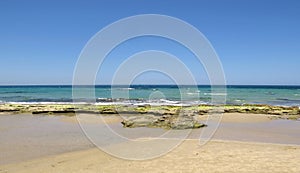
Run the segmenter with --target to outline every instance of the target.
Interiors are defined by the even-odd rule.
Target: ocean
[[[129,87],[120,86],[96,85],[95,88],[96,104],[108,104],[113,102],[129,104],[147,103],[156,104],[210,104],[212,95],[221,95],[226,96],[226,104],[238,105],[247,104],[264,104],[286,106],[300,106],[300,86],[262,86],[230,85],[226,86],[226,92],[218,93],[212,93],[211,86],[206,85],[192,86],[161,85],[133,85]],[[0,103],[40,104],[63,103],[73,103],[72,92],[72,85],[52,85],[47,86],[43,85],[44,86],[0,86]],[[82,103],[87,101],[83,94],[82,98],[77,99],[73,101]],[[91,88],[87,86],[81,86],[76,88],[81,90]]]

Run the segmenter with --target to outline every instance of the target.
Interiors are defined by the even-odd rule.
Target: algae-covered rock
[[[114,109],[103,109],[105,110],[101,110],[100,113],[103,114],[117,114],[117,111]]]
[[[123,127],[127,127],[131,128],[136,127],[152,127],[154,124],[156,119],[153,116],[147,115],[143,116],[134,116],[128,117],[121,122],[123,125]]]
[[[173,119],[170,125],[171,128],[174,129],[190,129],[194,128],[195,124],[195,122],[193,118],[194,117],[188,116],[178,116],[178,117]]]
[[[195,122],[194,123],[194,128],[193,126],[194,129],[204,127],[208,126],[207,125],[199,122],[197,121]]]
[[[191,116],[164,116],[142,115],[144,116],[136,116],[128,118],[122,121],[123,127],[127,127],[131,128],[138,127],[152,127],[156,128],[173,129],[179,129],[177,130],[184,129],[191,129],[204,127],[207,126],[197,121]]]
[[[50,112],[54,114],[75,113],[89,113],[96,114],[94,113],[107,114],[132,114],[133,117],[137,114],[141,115],[145,115],[149,114],[155,116],[160,117],[164,115],[169,115],[175,117],[182,113],[189,116],[210,114],[217,110],[227,113],[244,113],[265,114],[276,115],[277,118],[292,119],[296,119],[300,118],[300,110],[298,106],[290,107],[263,105],[224,105],[220,107],[225,109],[217,109],[221,106],[208,105],[198,105],[182,107],[180,106],[172,106],[160,105],[156,106],[144,105],[104,105],[82,104],[16,104],[5,104],[1,103],[0,106],[0,112],[9,113],[23,113],[42,114],[46,114]],[[168,122],[168,119],[161,119],[164,123]],[[161,120],[157,119],[158,123]]]

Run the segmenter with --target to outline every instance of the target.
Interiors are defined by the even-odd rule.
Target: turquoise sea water
[[[265,104],[291,106],[300,106],[300,86],[226,86],[226,92],[218,93],[212,93],[210,86],[180,86],[180,87],[173,85],[134,85],[129,87],[119,86],[114,86],[113,88],[110,86],[95,86],[95,90],[96,102],[103,103],[112,102],[111,98],[115,98],[113,101],[133,103],[142,103],[144,102],[177,104],[175,103],[198,104],[209,104],[211,100],[212,95],[226,95],[226,104]],[[10,102],[29,103],[43,103],[72,102],[72,86],[0,86],[0,103]],[[87,101],[83,94],[81,98],[74,101],[78,101],[83,102]],[[76,89],[81,90],[87,89],[90,87],[79,87]]]

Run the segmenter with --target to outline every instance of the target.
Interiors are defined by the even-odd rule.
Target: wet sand
[[[56,116],[48,116],[24,114],[20,114],[18,115],[0,115],[0,140],[1,138],[0,147],[0,164],[14,163],[26,160],[45,156],[58,154],[66,152],[74,151],[86,149],[93,147],[93,146],[85,136],[81,130],[79,125],[74,123],[68,123],[61,121],[62,117]]]
[[[226,114],[225,115],[216,133],[210,142],[203,146],[199,146],[198,139],[202,129],[193,130],[186,141],[166,155],[155,159],[143,161],[130,161],[116,158],[98,149],[87,139],[77,123],[76,117],[58,116],[6,115],[0,115],[0,136],[1,140],[0,147],[0,173],[5,172],[138,172],[249,172],[299,172],[300,168],[299,164],[300,158],[300,121],[278,120],[270,120],[268,115]],[[123,129],[120,123],[120,118],[113,116],[107,116],[105,118],[113,129],[125,136],[132,138],[154,138],[167,131],[162,129],[137,128],[131,129]],[[123,145],[122,141],[107,141],[110,148],[118,149],[122,143],[122,150],[133,150],[132,146],[128,145]],[[89,126],[93,126],[94,121],[84,122]],[[93,118],[93,115],[89,115],[89,119]],[[98,128],[102,126],[94,126]]]

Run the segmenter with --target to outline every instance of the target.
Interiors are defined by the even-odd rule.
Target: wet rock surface
[[[206,125],[196,120],[191,116],[185,115],[181,114],[183,115],[163,115],[159,116],[151,115],[135,116],[127,118],[122,121],[123,127],[131,128],[138,127],[151,127],[155,128],[174,129],[180,130],[185,129],[192,129],[199,128],[207,126]]]
[[[11,113],[16,114],[21,113],[44,114],[66,114],[75,115],[75,113],[98,114],[128,114],[132,115],[133,119],[139,118],[144,115],[144,119],[135,120],[134,122],[142,121],[138,124],[146,123],[146,120],[153,122],[148,124],[148,126],[166,126],[170,128],[176,128],[181,126],[180,122],[184,122],[182,126],[186,127],[191,128],[192,124],[199,126],[189,118],[198,115],[205,115],[215,113],[241,113],[260,114],[264,114],[275,115],[276,118],[288,119],[295,120],[299,120],[300,116],[300,112],[299,107],[285,107],[281,106],[259,105],[223,105],[219,106],[209,105],[197,105],[181,107],[182,106],[171,106],[163,105],[159,106],[141,105],[104,105],[82,104],[8,104],[0,104],[0,113]],[[175,121],[175,119],[179,119],[181,121]],[[147,117],[150,115],[155,117]],[[129,122],[133,121],[133,120],[128,120]],[[129,126],[130,122],[129,124],[125,126]]]

